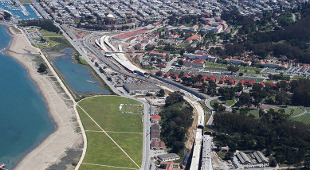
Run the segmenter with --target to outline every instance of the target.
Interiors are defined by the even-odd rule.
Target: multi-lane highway
[[[97,73],[107,84],[115,93],[119,95],[137,100],[137,99],[129,95],[130,94],[121,93],[117,90],[111,82],[107,80],[107,78],[104,74],[100,73],[97,67],[92,63],[87,55],[87,50],[94,54],[99,60],[115,71],[121,74],[125,75],[151,83],[155,84],[159,84],[174,90],[183,92],[188,95],[197,99],[203,97],[199,95],[197,96],[193,95],[192,92],[193,90],[188,88],[181,85],[176,86],[174,83],[169,83],[169,81],[161,81],[161,79],[150,78],[137,74],[130,73],[126,71],[118,65],[106,57],[104,55],[100,49],[95,46],[95,40],[101,37],[103,33],[94,32],[84,37],[82,42],[77,39],[72,39],[66,32],[71,30],[64,30],[69,28],[65,27],[61,29],[65,36],[74,47],[83,57]],[[143,139],[144,137],[143,148],[143,163],[140,169],[150,169],[150,167],[154,168],[154,164],[150,163],[150,139],[149,135],[150,123],[150,106],[148,102],[144,100],[138,100],[144,103],[144,108],[144,132]],[[201,106],[198,102],[193,99],[187,101],[190,101],[195,109],[198,113],[198,117],[200,121],[198,120],[200,128],[198,128],[197,132],[200,133],[196,135],[197,144],[195,148],[196,152],[194,153],[200,153],[202,137],[198,137],[202,135],[202,128],[204,124],[204,112]],[[195,164],[199,163],[199,154],[195,154]],[[112,50],[114,49],[110,47]]]

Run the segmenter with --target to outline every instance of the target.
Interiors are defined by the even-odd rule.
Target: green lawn
[[[135,105],[137,104],[132,105],[124,104],[122,107],[121,111],[125,113],[141,114],[143,107],[143,105]]]
[[[232,106],[235,102],[234,98],[233,100],[229,100],[223,101],[221,102],[227,106]]]
[[[210,103],[211,107],[213,107],[213,105],[217,102],[219,101],[216,99],[212,100]]]
[[[125,98],[117,96],[101,96],[81,100],[79,104],[107,133],[139,166],[142,164],[143,129],[141,109],[141,103],[135,100]],[[83,126],[86,132],[88,143],[86,155],[82,163],[89,163],[119,167],[138,168],[104,132],[96,132],[101,130],[78,106],[77,109],[81,118]],[[125,111],[137,110],[135,105],[139,105],[140,111],[139,113],[135,114],[122,113],[119,109],[120,104],[125,104],[127,109],[123,108],[121,109]],[[82,164],[81,169],[116,169],[112,168],[94,165]],[[130,108],[130,104],[134,104],[132,108]]]
[[[205,67],[205,70],[209,70],[222,71],[227,71],[227,68],[221,67]]]
[[[250,110],[248,113],[248,115],[253,115],[257,120],[259,117],[259,110]]]
[[[310,113],[309,112],[307,113],[306,114],[295,118],[291,118],[291,120],[293,120],[305,123],[306,124],[310,124]]]
[[[59,36],[63,36],[60,34],[56,34],[58,33],[48,31],[43,29],[41,29],[40,32],[42,36],[54,36],[58,37]]]
[[[287,114],[291,116],[295,116],[300,114],[304,112],[304,110],[303,109],[298,107],[299,108],[293,108],[287,107],[289,108],[282,108],[285,110],[285,114]],[[281,109],[281,108],[277,109],[275,110],[277,111]]]

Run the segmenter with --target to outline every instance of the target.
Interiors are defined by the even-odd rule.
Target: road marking
[[[106,134],[119,149],[136,165],[140,170],[140,166],[124,151],[122,147],[120,147],[116,141],[113,141],[115,140],[111,137],[110,136],[95,120],[78,104],[76,105],[92,120],[102,131],[102,132]]]
[[[107,165],[98,164],[90,163],[83,163],[81,164],[90,165],[100,166],[114,168],[128,169],[137,169],[135,168],[123,167],[119,167]]]
[[[118,133],[131,134],[144,134],[141,132],[122,132],[110,131],[106,131],[104,132],[111,133]],[[103,131],[89,130],[84,130],[87,132],[96,132],[103,133]]]

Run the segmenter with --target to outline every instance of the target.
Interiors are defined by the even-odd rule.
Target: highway
[[[143,164],[141,165],[141,169],[149,169],[146,167],[150,167],[150,152],[149,154],[150,146],[150,139],[149,135],[150,125],[150,107],[149,103],[145,100],[136,99],[128,94],[124,93],[120,93],[110,81],[108,81],[106,76],[100,72],[98,68],[95,66],[93,62],[91,62],[87,55],[87,53],[80,41],[76,39],[74,40],[71,39],[61,27],[61,29],[65,37],[74,47],[82,56],[96,72],[100,77],[111,89],[114,93],[120,96],[125,97],[136,100],[142,102],[144,106],[143,113],[144,114],[143,119],[144,124],[143,125],[143,158],[142,160]],[[122,70],[112,63],[107,62],[113,66],[113,68],[117,69],[122,72]],[[101,51],[100,54],[102,55]]]
[[[198,113],[198,122],[196,135],[195,140],[194,149],[194,153],[192,163],[193,169],[198,169],[199,164],[201,147],[202,141],[202,136],[204,124],[204,111],[202,107],[196,100],[198,100],[200,96],[196,96],[191,93],[191,90],[186,87],[182,87],[181,85],[175,86],[175,84],[172,84],[167,81],[164,82],[159,79],[149,78],[136,74],[130,73],[121,68],[116,64],[112,61],[104,56],[100,49],[95,46],[95,40],[102,36],[102,34],[96,32],[88,35],[83,38],[83,42],[77,39],[71,39],[66,32],[71,30],[65,30],[61,29],[68,40],[83,57],[97,73],[107,84],[115,93],[121,96],[126,97],[137,100],[139,100],[133,97],[128,94],[120,93],[114,86],[110,81],[108,81],[105,75],[99,72],[99,70],[90,60],[87,54],[86,48],[94,54],[102,62],[115,71],[125,75],[151,83],[161,85],[176,91],[180,91],[187,95],[193,99],[191,99],[185,96],[184,99],[190,103]],[[144,105],[144,132],[143,139],[144,137],[143,146],[143,163],[140,169],[149,169],[151,164],[150,161],[150,140],[149,136],[150,124],[150,106],[148,102],[144,100],[140,100]],[[105,42],[111,49],[116,51],[117,49],[110,44]],[[152,170],[155,166],[152,163]],[[107,50],[107,48],[103,48],[101,49]],[[192,98],[197,98],[195,100]]]

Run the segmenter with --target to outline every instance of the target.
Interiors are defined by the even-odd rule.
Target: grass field
[[[248,115],[252,115],[253,116],[257,119],[259,118],[259,111],[257,110],[250,110],[248,113]]]
[[[227,106],[232,106],[235,102],[235,100],[233,99],[231,100],[225,100],[227,101],[223,100],[223,102],[221,99],[222,104],[225,104]]]
[[[293,108],[287,107],[289,108],[283,108],[285,112],[285,114],[287,114],[291,116],[295,116],[300,114],[304,112],[305,111],[301,108]],[[277,111],[281,109],[281,108],[277,109],[275,110]]]
[[[297,121],[302,122],[306,124],[310,124],[310,113],[309,112],[304,115],[298,117],[292,118],[290,119]]]
[[[217,102],[219,101],[216,99],[215,99],[211,101],[210,104],[213,109],[213,105]]]
[[[137,113],[141,114],[142,108],[143,110],[143,105],[132,105],[124,104],[123,106],[122,104],[121,111],[121,112],[126,113],[131,113],[135,114]]]
[[[48,48],[51,49],[49,50],[60,51],[67,48],[73,48],[72,46],[63,35],[54,33],[54,32],[47,31],[43,29],[41,29],[40,32],[43,37],[47,40],[47,44],[37,44],[38,47],[43,48]]]
[[[137,101],[117,96],[100,96],[82,100],[78,104],[77,109],[81,118],[83,126],[86,132],[88,144],[86,154],[81,167],[80,170],[113,169],[125,169],[138,168],[142,163],[143,129],[141,109],[141,103]],[[136,110],[137,114],[122,113],[119,109],[120,104],[128,105],[126,107],[121,109],[125,111]],[[120,149],[122,148],[129,156],[129,157]],[[113,139],[117,144],[117,145],[111,140]],[[109,166],[115,166],[113,167],[107,167]],[[102,129],[106,132],[105,134]]]

